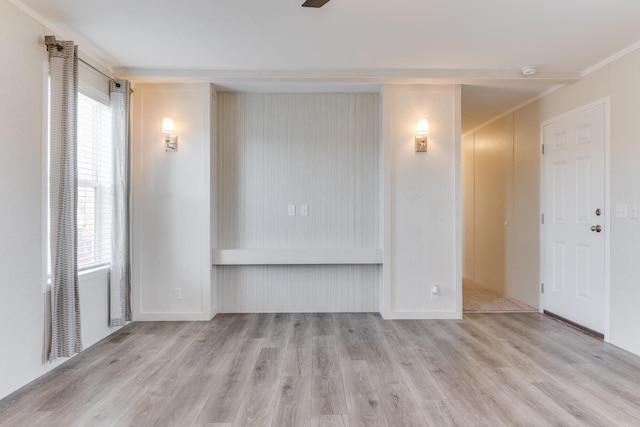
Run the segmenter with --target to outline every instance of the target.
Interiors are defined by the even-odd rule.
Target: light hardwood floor
[[[0,426],[52,426],[99,425],[145,426],[166,425],[189,426],[459,426],[640,426],[640,358],[584,334],[538,313],[518,314],[466,314],[464,320],[386,321],[376,314],[229,314],[216,316],[212,322],[135,322],[120,331],[131,334],[119,342],[108,338],[0,402]]]

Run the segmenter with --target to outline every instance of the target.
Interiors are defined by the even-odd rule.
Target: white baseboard
[[[431,311],[427,312],[413,311],[393,311],[385,313],[380,313],[385,320],[449,320],[462,319],[462,312],[458,311]]]
[[[210,316],[205,313],[199,312],[188,312],[184,313],[177,312],[173,313],[139,313],[135,316],[134,321],[209,321],[216,315]]]

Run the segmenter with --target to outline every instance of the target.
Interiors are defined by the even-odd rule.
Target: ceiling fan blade
[[[302,7],[308,7],[319,8],[321,7],[329,1],[330,0],[306,0],[302,5]]]

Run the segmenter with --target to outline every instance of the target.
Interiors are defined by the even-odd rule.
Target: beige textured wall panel
[[[509,277],[507,255],[511,247],[508,232],[512,215],[513,195],[513,117],[509,115],[475,132],[475,278],[475,284],[502,293],[506,293]]]

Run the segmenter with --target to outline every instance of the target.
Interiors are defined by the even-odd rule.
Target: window
[[[78,210],[77,214],[78,224],[78,269],[84,269],[109,264],[111,260],[111,231],[113,164],[112,129],[111,107],[80,92],[78,99]]]
[[[111,107],[80,92],[78,98],[78,122],[77,127],[78,147],[77,159],[78,165],[78,209],[77,213],[78,229],[78,267],[79,271],[110,264],[111,258],[111,223],[112,201],[113,161]],[[47,271],[49,278],[51,273],[51,264],[50,241],[47,241]],[[50,220],[48,214],[47,225],[50,234]]]

